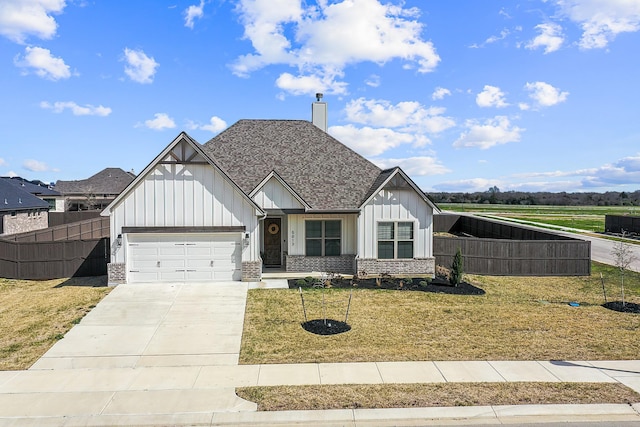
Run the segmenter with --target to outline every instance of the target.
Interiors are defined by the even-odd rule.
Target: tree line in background
[[[502,192],[495,186],[484,192],[462,193],[456,192],[452,193],[446,192],[431,192],[427,194],[435,203],[464,203],[487,204],[528,205],[573,206],[640,206],[640,189],[633,192],[619,192],[611,191],[603,193],[589,192],[577,192],[573,193],[561,192],[557,193],[549,192],[530,192],[510,191]]]

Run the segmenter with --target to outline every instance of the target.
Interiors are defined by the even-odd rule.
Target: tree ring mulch
[[[623,305],[622,301],[615,301],[609,302],[601,305],[608,309],[620,312],[640,314],[640,304],[633,303],[627,302]]]
[[[351,326],[344,322],[331,319],[313,319],[315,320],[310,320],[301,324],[304,329],[308,332],[318,335],[334,335],[342,333],[347,332],[351,330]]]

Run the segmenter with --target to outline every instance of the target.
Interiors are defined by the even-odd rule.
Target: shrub
[[[451,268],[450,276],[449,280],[452,285],[457,286],[461,283],[463,275],[463,261],[462,254],[460,248],[458,248],[454,257],[453,262]]]

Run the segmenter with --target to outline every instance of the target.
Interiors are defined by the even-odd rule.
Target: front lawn
[[[106,285],[106,277],[97,277],[60,279],[40,281],[0,279],[0,352],[0,370],[18,370],[27,369],[67,332],[72,326],[80,321],[110,290]]]
[[[600,272],[604,277],[609,300],[620,300],[619,276],[615,268],[594,263],[591,277],[520,277],[464,276],[467,280],[486,291],[485,295],[450,295],[411,291],[354,289],[348,322],[352,330],[337,335],[321,336],[306,332],[301,325],[304,320],[300,296],[297,290],[251,290],[248,297],[240,360],[243,364],[377,361],[446,360],[612,360],[637,358],[637,338],[640,331],[640,315],[612,311],[600,306],[604,303]],[[324,291],[325,301],[335,304],[328,306],[326,317],[343,320],[350,289],[329,289]],[[640,303],[640,274],[628,272],[625,278],[627,301]],[[320,306],[308,304],[308,319],[324,317]],[[305,291],[308,300],[321,301],[323,290]],[[569,302],[579,302],[579,307],[570,306]]]

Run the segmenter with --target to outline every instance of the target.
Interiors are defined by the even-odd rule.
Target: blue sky
[[[0,105],[0,174],[49,181],[85,178],[109,166],[139,172],[183,129],[202,144],[239,119],[309,119],[315,92],[322,92],[329,108],[329,133],[381,167],[401,166],[424,191],[484,191],[495,185],[503,191],[636,191],[640,183],[640,0],[404,0],[210,0],[206,1],[2,0],[0,7],[0,78],[3,101]]]

